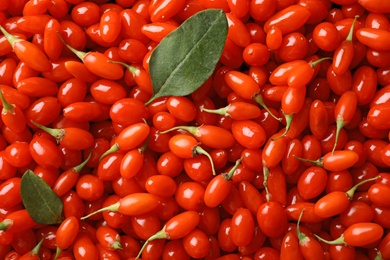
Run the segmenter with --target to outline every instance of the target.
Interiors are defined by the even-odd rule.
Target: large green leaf
[[[152,52],[149,62],[149,70],[152,81],[154,96],[146,103],[148,104],[156,98],[164,96],[182,96],[187,95],[193,92],[203,84],[212,74],[224,48],[228,30],[228,26],[226,16],[222,10],[216,9],[208,9],[197,13],[182,23],[179,27],[164,38]]]
[[[62,219],[62,214],[63,204],[61,199],[57,196],[46,182],[32,171],[31,170],[27,170],[22,177],[20,190],[23,203],[27,211],[31,217],[34,221],[40,224],[53,224],[60,223]]]

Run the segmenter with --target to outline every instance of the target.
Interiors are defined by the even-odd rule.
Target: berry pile
[[[0,0],[0,102],[2,109],[0,124],[0,259],[87,260],[179,259],[234,260],[265,259],[343,259],[390,259],[390,47],[390,1],[384,0]]]

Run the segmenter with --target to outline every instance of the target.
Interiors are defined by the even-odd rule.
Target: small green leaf
[[[23,203],[27,211],[33,220],[39,224],[53,224],[60,223],[62,219],[62,212],[63,204],[60,198],[57,196],[46,182],[32,171],[31,170],[27,170],[22,177],[20,191]]]
[[[179,27],[164,38],[152,52],[149,62],[149,69],[154,93],[153,97],[145,104],[148,104],[156,98],[164,96],[184,96],[192,93],[198,88],[211,76],[222,53],[226,40],[228,29],[228,25],[226,15],[222,10],[216,9],[208,9],[197,13],[182,23]]]

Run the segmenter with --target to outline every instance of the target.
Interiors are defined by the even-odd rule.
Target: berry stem
[[[2,113],[4,114],[9,113],[7,112],[13,113],[13,108],[15,107],[11,104],[5,99],[3,94],[1,90],[0,91],[0,98],[2,103],[3,109]]]
[[[18,42],[23,41],[23,39],[20,39],[7,32],[0,24],[0,31],[3,33],[7,40],[9,42],[13,49],[15,43]]]
[[[234,173],[237,169],[240,164],[241,164],[243,157],[242,157],[237,160],[236,159],[235,165],[229,170],[230,171],[226,173],[222,173],[222,175],[224,178],[224,179],[228,181],[231,180],[234,174]]]
[[[119,206],[120,206],[120,202],[117,202],[117,203],[110,205],[106,207],[100,209],[85,216],[80,218],[82,220],[84,220],[92,216],[102,212],[107,211],[118,212]]]
[[[60,39],[66,47],[72,51],[80,60],[84,61],[85,56],[89,53],[87,53],[82,51],[80,51],[74,48],[65,42],[65,41],[62,37],[60,33],[60,32],[57,31],[57,35],[58,35]]]
[[[283,119],[281,118],[276,117],[273,113],[272,113],[264,102],[263,98],[260,93],[256,94],[255,94],[253,98],[255,102],[256,102],[264,108],[275,120],[280,121]]]
[[[147,239],[141,248],[138,254],[135,258],[135,260],[139,259],[143,251],[146,247],[149,242],[158,239],[169,239],[169,236],[167,232],[165,232],[165,225],[162,230],[158,231],[158,232]]]

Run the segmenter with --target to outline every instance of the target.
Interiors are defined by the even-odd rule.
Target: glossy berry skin
[[[177,186],[176,182],[171,177],[162,175],[153,175],[148,178],[145,183],[145,188],[148,192],[157,196],[165,198],[169,198],[173,196],[176,192]]]
[[[55,168],[55,169],[60,167],[62,162],[62,157],[58,148],[55,143],[43,137],[37,136],[31,140],[31,141],[29,145],[29,150],[31,155],[35,162],[44,167],[51,168]]]
[[[303,257],[300,251],[299,246],[299,241],[296,233],[295,230],[292,230],[287,232],[284,236],[282,240],[280,254],[280,258],[283,259],[303,259]]]
[[[20,133],[24,131],[26,127],[26,119],[21,109],[18,107],[12,104],[6,104],[5,98],[3,96],[3,94],[0,95],[3,97],[3,101],[2,104],[3,106],[1,114],[1,118],[4,124],[10,128],[13,131]]]
[[[297,60],[295,61],[287,62],[280,65],[273,70],[269,78],[270,82],[274,85],[281,85],[279,86],[287,85],[287,81],[290,74],[293,69],[296,67],[296,66],[307,63],[303,60]]]
[[[368,28],[362,28],[357,31],[356,36],[358,40],[367,46],[377,50],[389,50],[389,48],[383,44],[387,39],[389,39],[390,35],[387,31],[382,29]]]
[[[57,230],[56,235],[56,244],[59,248],[64,249],[69,248],[74,242],[77,236],[77,234],[79,230],[79,221],[76,217],[72,216],[64,220],[61,224]]]
[[[227,180],[225,176],[222,174],[218,174],[220,175],[215,176],[208,184],[205,190],[204,197],[204,202],[206,206],[211,207],[215,207],[219,205],[227,196],[230,191],[230,188],[232,184],[230,180]]]
[[[319,259],[325,259],[324,253],[321,245],[320,242],[315,239],[315,237],[310,234],[307,234],[308,232],[301,231],[300,227],[298,227],[298,223],[296,229],[296,230],[299,241],[299,248],[301,252],[304,259],[314,258]]]
[[[334,24],[327,22],[324,22],[317,24],[314,30],[313,31],[313,39],[317,46],[321,49],[325,51],[334,51],[339,45],[341,41],[340,36]]]
[[[317,215],[323,218],[325,218],[339,214],[345,210],[348,207],[349,203],[349,199],[345,192],[338,191],[334,191],[330,193],[328,193],[328,194],[317,201],[315,207],[315,211]]]
[[[228,72],[227,72],[224,78],[229,87],[240,96],[246,99],[251,99],[255,94],[259,92],[260,88],[259,86],[250,76],[238,71],[230,71]]]
[[[329,123],[328,112],[327,114],[326,108],[324,104],[321,100],[314,100],[311,105],[310,108],[310,112],[309,117],[310,115],[309,127],[312,133],[316,138],[320,139],[324,138],[328,129]]]
[[[158,203],[157,197],[151,194],[147,193],[135,193],[128,195],[120,200],[119,203],[118,212],[125,215],[138,215],[150,212],[151,211],[157,207]]]
[[[143,166],[144,159],[144,155],[141,149],[133,149],[129,151],[121,158],[120,166],[119,171],[120,169],[120,173],[123,178],[129,179],[135,176],[140,171]]]
[[[92,259],[98,259],[98,252],[97,248],[91,238],[86,234],[82,232],[80,233],[79,233],[74,243],[73,248],[73,252],[75,259],[81,259],[85,258]]]
[[[188,181],[179,185],[176,191],[175,195],[175,199],[179,206],[184,209],[189,210],[199,210],[203,205],[203,199],[205,191],[203,187],[199,183],[195,182]]]
[[[234,120],[243,120],[255,118],[259,117],[261,115],[261,111],[258,106],[256,106],[250,103],[237,101],[230,104],[226,112],[230,118],[231,117]]]
[[[196,155],[195,150],[195,148],[198,144],[199,143],[194,137],[182,134],[172,136],[169,140],[169,146],[171,151],[177,156],[184,159],[187,158],[191,158]]]
[[[51,64],[49,60],[43,51],[37,46],[30,42],[26,40],[19,39],[12,35],[7,38],[11,39],[10,43],[14,52],[19,59],[25,62],[31,68],[37,71],[44,72],[50,70]],[[2,30],[4,30],[3,33],[7,32],[1,27]]]
[[[254,233],[255,222],[252,216],[252,214],[249,210],[244,208],[241,208],[236,211],[232,217],[231,227],[231,238],[234,244],[238,246],[245,246],[249,244],[253,237]]]
[[[7,228],[7,231],[12,232],[23,232],[32,228],[36,226],[37,224],[30,216],[26,209],[21,209],[11,212],[5,216],[5,219],[10,220],[12,221],[12,225]]]
[[[357,162],[359,158],[358,154],[352,151],[335,151],[334,153],[330,152],[323,156],[322,161],[324,169],[332,171],[338,171],[346,169],[352,166]]]
[[[126,127],[132,124],[142,122],[142,119],[148,119],[149,115],[149,112],[145,105],[140,100],[132,98],[124,98],[117,101],[111,106],[110,111],[110,117],[113,121]]]
[[[371,108],[368,113],[367,118],[368,123],[378,129],[389,129],[389,125],[388,121],[387,112],[389,109],[389,105],[386,103],[382,103],[384,104],[379,104],[371,107]]]
[[[85,174],[80,177],[75,185],[76,191],[80,198],[84,200],[91,201],[99,199],[103,195],[104,191],[104,186],[103,181],[96,176],[91,174]]]
[[[121,131],[121,133],[117,136],[116,141],[116,143],[121,151],[128,151],[136,148],[142,144],[146,139],[149,133],[150,129],[150,128],[147,124],[143,123],[137,123],[132,125],[131,125]]]
[[[375,223],[365,223],[364,222],[360,223],[354,224],[349,227],[343,232],[344,238],[345,243],[351,246],[364,246],[377,241],[382,237],[383,233],[383,228],[379,225]]]
[[[272,137],[267,141],[263,147],[262,154],[262,160],[263,166],[267,167],[268,168],[272,168],[278,165],[282,160],[283,156],[285,153],[287,146],[287,139],[283,137],[279,138],[278,139],[279,134],[275,134],[277,135],[270,136]]]
[[[0,24],[4,29],[0,36],[0,92],[2,113],[0,123],[0,259],[112,260],[163,259],[247,260],[252,259],[390,259],[390,175],[387,170],[390,165],[390,3],[381,0],[94,0],[0,0]],[[164,89],[165,96],[154,99],[157,89],[155,67],[177,68],[169,79],[203,72],[198,60],[175,60],[179,50],[167,50],[174,57],[162,61],[154,60],[157,49],[189,23],[192,16],[209,9],[222,10],[227,22],[227,34],[221,54],[207,80],[199,83],[199,88],[190,90],[177,81],[176,94]],[[61,221],[53,224],[37,223],[21,194],[21,180],[28,169],[45,181],[62,202]],[[185,58],[191,59],[196,51],[211,51],[214,43],[210,41],[206,46],[195,45]],[[181,73],[180,69],[185,62],[192,63],[192,70]],[[184,47],[192,37],[182,37]]]
[[[0,185],[0,197],[1,199],[0,206],[4,208],[11,208],[17,206],[22,200],[21,201],[20,190],[20,183],[21,179],[17,177],[15,177],[7,180]]]
[[[273,27],[279,27],[283,34],[285,34],[294,31],[303,25],[307,20],[310,16],[310,13],[305,7],[297,5],[292,5],[276,13],[267,20],[264,25],[264,30],[266,33]],[[288,17],[288,19],[280,19],[283,17]]]
[[[235,140],[234,139],[233,135],[228,131],[223,128],[211,125],[202,125],[202,126],[198,128],[198,130],[195,135],[196,138],[203,144],[211,148],[222,149],[228,148],[232,146],[233,145]]]
[[[381,253],[382,256],[384,257],[388,257],[389,255],[389,251],[387,245],[388,247],[389,239],[389,235],[385,235],[381,242],[380,243],[378,248]]]
[[[301,218],[301,223],[317,223],[321,222],[325,219],[320,217],[314,212],[315,208],[315,203],[311,202],[303,201],[299,201],[294,204],[292,204],[286,207],[287,214],[289,219],[298,220],[301,212],[304,210],[304,213]]]
[[[195,106],[191,101],[191,100],[185,97],[176,96],[172,96],[167,99],[167,101],[166,105],[169,112],[176,118],[185,122],[189,122],[195,119],[196,115],[196,110]]]
[[[388,206],[388,202],[382,198],[385,198],[390,191],[390,187],[388,185],[379,183],[375,183],[370,187],[368,191],[368,195],[371,201],[377,205],[380,206]]]
[[[105,248],[109,250],[114,250],[119,249],[123,246],[121,246],[119,233],[114,229],[110,227],[102,226],[97,228],[96,232],[96,236],[99,243],[101,245]]]
[[[29,151],[29,144],[26,142],[18,142],[16,143],[10,144],[5,150],[5,157],[10,164],[15,167],[25,167],[29,165],[32,161],[32,157]]]
[[[64,132],[63,136],[59,138],[59,143],[68,148],[74,150],[84,150],[90,148],[91,148],[92,144],[93,144],[94,140],[93,136],[89,132],[79,128],[74,127],[70,127],[68,128],[63,128],[62,131]]]
[[[188,234],[182,239],[183,246],[188,255],[195,258],[200,258],[204,257],[209,253],[211,246],[211,244],[209,240],[207,235],[202,231],[199,229],[195,228]]]
[[[261,147],[265,143],[266,139],[266,134],[263,127],[259,124],[254,121],[250,120],[242,120],[238,121],[233,121],[232,126],[232,132],[237,142],[246,148],[251,149],[257,149]]]
[[[123,77],[124,73],[124,71],[122,67],[118,64],[111,63],[109,59],[103,54],[98,52],[91,52],[86,54],[82,61],[88,70],[93,73],[103,78],[113,80],[117,80]]]
[[[314,198],[318,196],[325,190],[327,178],[327,173],[323,168],[315,166],[311,167],[310,167],[303,172],[298,181],[297,188],[303,198],[308,200]]]
[[[184,212],[177,215],[172,218],[166,222],[165,227],[165,231],[168,235],[168,239],[174,240],[177,239],[182,238],[192,231],[197,225],[199,223],[200,217],[198,213],[194,211],[184,211]]]
[[[257,217],[257,222],[259,226],[263,233],[270,237],[277,237],[282,235],[287,229],[287,216],[281,204],[277,202],[267,202],[260,206],[257,212],[256,219]]]
[[[341,214],[340,215],[340,221],[343,225],[347,227],[353,224],[359,223],[362,222],[369,222],[373,219],[375,214],[373,209],[367,204],[363,202],[359,201],[352,201],[347,209]]]

